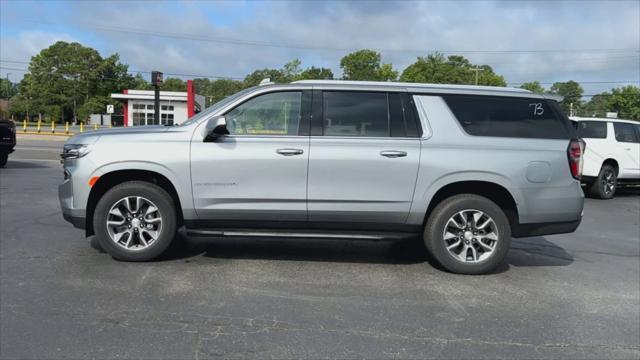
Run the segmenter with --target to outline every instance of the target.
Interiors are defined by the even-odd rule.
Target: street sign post
[[[154,125],[160,124],[160,92],[159,88],[163,81],[163,73],[159,71],[152,71],[151,77],[154,88]]]

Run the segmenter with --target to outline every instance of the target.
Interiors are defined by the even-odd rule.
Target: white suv
[[[572,117],[571,119],[577,128],[578,134],[586,143],[582,181],[586,184],[590,194],[601,199],[609,199],[613,197],[619,185],[640,184],[640,122],[627,120],[604,118],[590,118]]]

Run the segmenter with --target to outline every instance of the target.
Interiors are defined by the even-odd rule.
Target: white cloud
[[[20,69],[27,69],[28,65],[23,62],[29,62],[32,56],[36,55],[43,49],[58,41],[64,41],[71,42],[76,41],[72,36],[62,33],[55,33],[39,31],[26,31],[21,33],[16,37],[12,37],[3,35],[0,39],[0,59],[5,60],[9,60],[12,62],[1,62],[2,69],[2,73],[11,73],[10,79],[13,81],[19,81],[27,71]]]
[[[304,66],[322,66],[331,68],[340,76],[339,61],[346,51],[321,51],[309,49],[251,46],[100,31],[95,26],[143,29],[150,32],[194,35],[209,38],[241,39],[280,44],[289,44],[323,48],[369,48],[382,49],[383,61],[392,63],[401,70],[429,50],[497,50],[607,48],[640,48],[640,3],[631,1],[581,2],[522,1],[474,2],[300,2],[244,2],[211,3],[191,2],[169,3],[99,3],[89,2],[73,3],[71,16],[91,26],[82,29],[99,40],[95,45],[104,56],[117,51],[132,69],[148,70],[157,69],[172,73],[242,77],[253,70],[266,67],[279,67],[293,58],[301,58]],[[569,80],[626,80],[637,85],[640,80],[640,53],[630,53],[533,53],[511,54],[463,53],[473,62],[490,64],[511,83],[537,80],[547,82]],[[41,35],[43,41],[27,45],[16,39],[8,39],[32,56],[35,48],[49,45]],[[609,89],[620,84],[585,85],[587,93]],[[44,21],[57,21],[53,18]]]

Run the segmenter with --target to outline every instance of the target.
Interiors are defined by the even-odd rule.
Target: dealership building
[[[160,111],[159,124],[172,125],[180,124],[192,116],[205,108],[205,97],[201,95],[196,94],[192,80],[187,80],[187,92],[160,91]],[[155,108],[154,101],[154,90],[124,90],[123,93],[117,93],[111,94],[112,98],[122,101],[123,105],[123,126],[158,125],[154,121]]]

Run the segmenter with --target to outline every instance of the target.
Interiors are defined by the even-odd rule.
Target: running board
[[[192,229],[186,228],[187,235],[193,237],[256,237],[279,238],[307,238],[330,239],[371,240],[369,241],[384,240],[397,240],[411,237],[416,235],[411,233],[391,232],[346,232],[328,231],[324,232],[297,230],[293,231],[279,230],[276,231],[272,230],[250,229],[245,230],[241,229]]]

